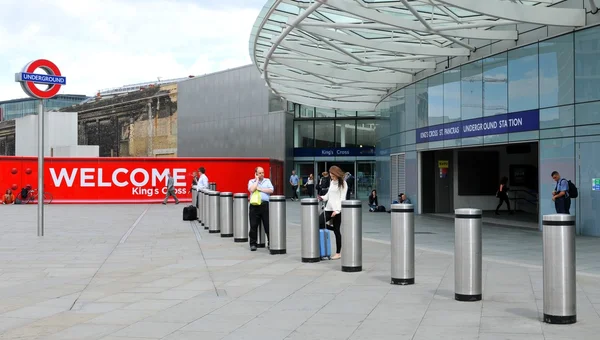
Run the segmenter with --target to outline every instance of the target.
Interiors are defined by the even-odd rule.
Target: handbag
[[[261,205],[262,201],[260,192],[257,190],[256,190],[251,194],[250,201],[250,205]]]

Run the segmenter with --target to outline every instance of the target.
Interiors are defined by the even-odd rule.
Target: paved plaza
[[[466,303],[454,301],[453,256],[453,223],[449,219],[416,216],[416,285],[390,286],[390,214],[364,212],[363,272],[341,273],[341,260],[307,264],[300,262],[300,203],[288,202],[288,255],[271,256],[265,248],[251,253],[247,244],[238,244],[207,232],[196,223],[181,221],[183,205],[47,205],[46,236],[36,237],[36,206],[1,206],[0,243],[0,339],[203,339],[354,339],[598,339],[600,332],[600,238],[577,238],[578,284],[577,291],[578,323],[571,325],[551,325],[541,322],[542,304],[541,232],[488,226],[483,229],[484,277],[483,301]]]

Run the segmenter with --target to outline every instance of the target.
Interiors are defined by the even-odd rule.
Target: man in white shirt
[[[209,186],[209,182],[208,178],[205,173],[206,172],[204,167],[200,167],[199,170],[201,174],[201,175],[198,182],[198,190],[203,189],[207,189]]]
[[[267,238],[269,237],[269,202],[270,196],[273,192],[274,188],[270,180],[264,177],[264,169],[258,166],[255,170],[255,178],[248,181],[248,190],[251,196],[255,191],[259,191],[261,196],[261,205],[250,205],[249,210],[249,219],[250,223],[249,240],[251,251],[257,251],[257,235],[260,224],[262,222]]]

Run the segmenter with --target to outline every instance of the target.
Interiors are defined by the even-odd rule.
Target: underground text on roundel
[[[537,130],[539,129],[539,110],[532,110],[520,112],[479,118],[468,120],[449,123],[417,129],[416,142],[421,143],[472,137],[510,133]]]

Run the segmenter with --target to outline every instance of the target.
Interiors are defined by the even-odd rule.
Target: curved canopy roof
[[[563,0],[397,0],[269,0],[256,20],[249,42],[250,55],[271,90],[286,99],[297,103],[325,108],[371,111],[391,90],[413,82],[415,73],[427,69],[435,69],[436,59],[457,56],[468,56],[476,50],[477,40],[517,40],[516,23],[574,27],[585,26],[585,9],[551,7]]]

